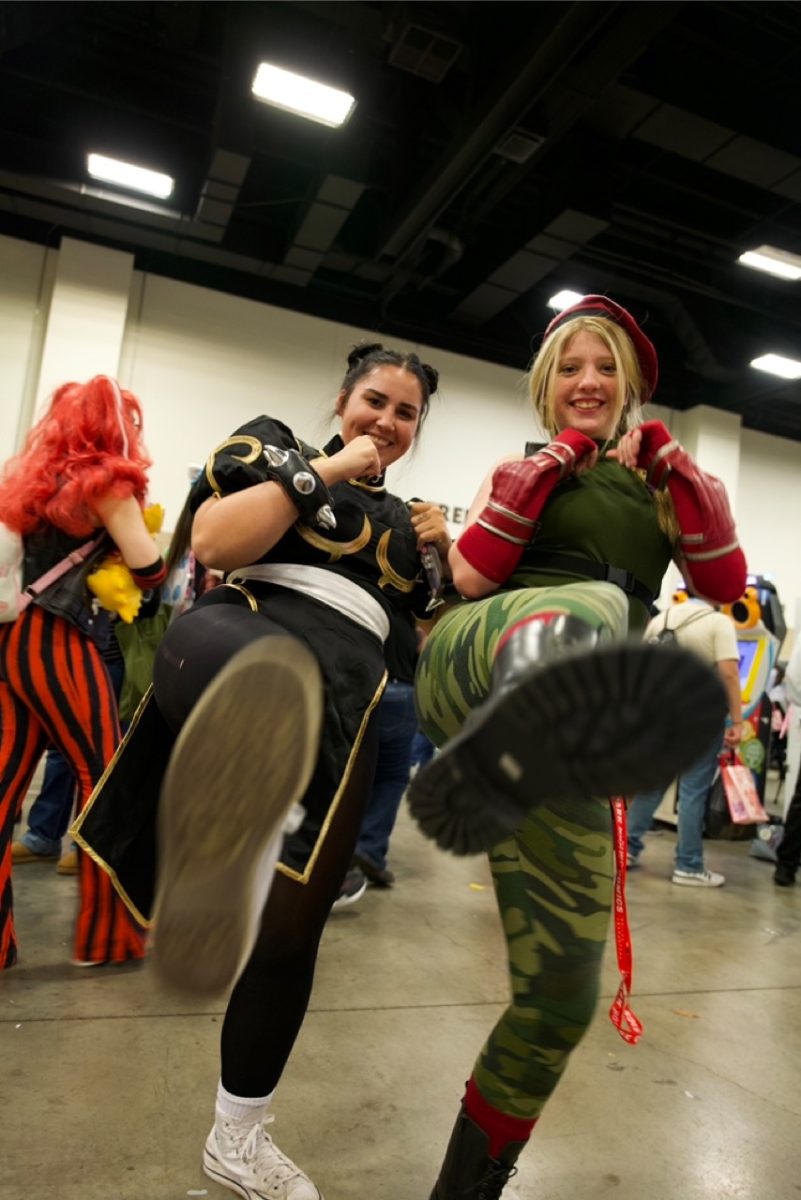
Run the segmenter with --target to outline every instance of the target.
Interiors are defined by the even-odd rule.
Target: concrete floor
[[[521,1200],[791,1200],[801,1195],[801,889],[776,889],[769,864],[747,857],[747,843],[707,843],[707,865],[725,871],[728,885],[716,892],[677,888],[668,879],[675,836],[649,837],[643,866],[628,879],[635,959],[635,1009],[646,1027],[638,1047],[624,1045],[605,1016],[617,983],[611,944],[599,1012],[503,1196]],[[370,890],[361,902],[331,917],[324,940],[310,1012],[278,1095],[275,1139],[315,1180],[328,1200],[427,1200],[473,1059],[506,999],[502,941],[484,860],[451,860],[431,847],[402,816],[393,846],[394,890]],[[21,963],[0,978],[1,1200],[174,1200],[231,1195],[201,1174],[200,1154],[212,1117],[222,1005],[190,1004],[160,990],[148,966],[87,971],[69,965],[75,879],[57,877],[53,865],[18,868],[15,884]]]

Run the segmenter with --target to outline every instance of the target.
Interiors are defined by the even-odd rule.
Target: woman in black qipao
[[[155,904],[155,960],[161,976],[172,984],[210,995],[235,982],[222,1030],[222,1068],[214,1124],[204,1149],[204,1170],[219,1183],[254,1198],[318,1200],[318,1188],[276,1147],[266,1132],[268,1106],[306,1012],[320,935],[355,846],[372,778],[375,749],[370,717],[386,682],[383,646],[391,619],[424,616],[429,595],[423,579],[418,546],[434,542],[446,553],[449,542],[442,512],[433,504],[409,507],[386,490],[384,471],[411,447],[437,384],[437,373],[412,356],[368,345],[352,352],[336,405],[341,431],[320,452],[301,440],[285,424],[264,416],[247,423],[215,450],[192,491],[193,549],[199,561],[226,573],[226,580],[170,626],[156,658],[153,690],[77,833],[83,845],[105,866],[134,912],[148,918],[154,892],[156,827],[159,865]]]

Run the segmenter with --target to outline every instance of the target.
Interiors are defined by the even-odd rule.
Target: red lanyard
[[[636,1044],[643,1031],[642,1024],[629,1007],[629,999],[631,991],[633,959],[625,893],[625,883],[627,867],[627,829],[625,801],[623,797],[615,797],[610,800],[613,817],[615,865],[614,906],[615,939],[618,965],[621,981],[609,1013],[610,1019],[622,1038],[630,1044]]]

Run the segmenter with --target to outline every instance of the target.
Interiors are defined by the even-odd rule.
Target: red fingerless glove
[[[596,449],[596,444],[588,437],[572,428],[561,432],[552,442],[524,460],[502,464],[494,471],[492,490],[489,501],[476,520],[458,539],[457,545],[461,554],[470,565],[483,576],[500,584],[510,577],[520,559],[524,549],[536,534],[538,517],[548,497],[559,481],[573,472],[578,461]]]
[[[679,565],[691,590],[699,596],[717,603],[730,603],[742,597],[746,584],[746,563],[738,542],[725,488],[719,479],[702,471],[660,421],[650,421],[641,425],[642,439],[637,465],[646,471],[646,483],[656,488],[666,487],[672,499],[680,530]]]

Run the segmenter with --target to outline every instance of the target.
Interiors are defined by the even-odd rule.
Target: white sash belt
[[[289,563],[266,563],[238,568],[226,575],[226,583],[246,583],[250,579],[273,583],[302,593],[334,609],[371,632],[383,643],[389,635],[389,618],[379,602],[364,589],[338,573],[310,565]]]

